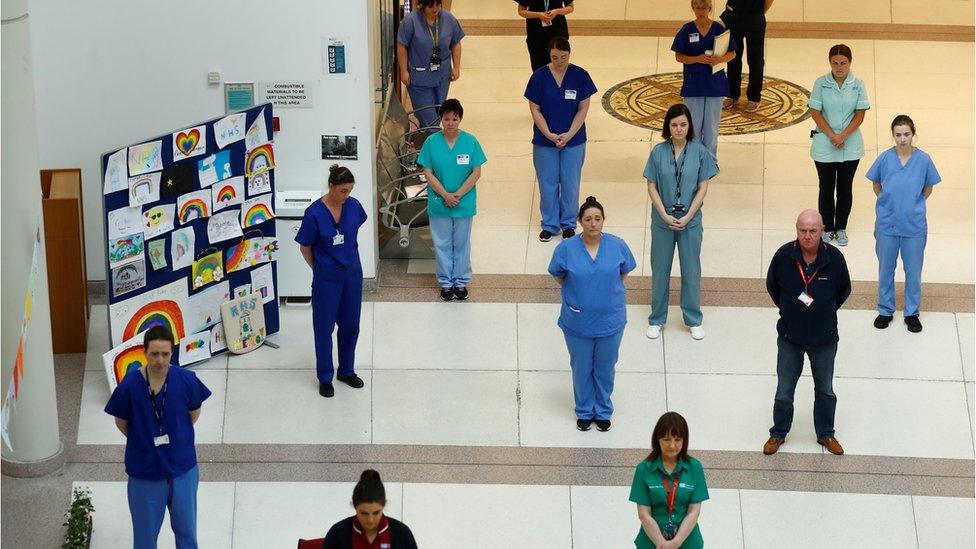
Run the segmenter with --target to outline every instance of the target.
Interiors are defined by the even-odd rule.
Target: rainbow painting
[[[251,227],[272,219],[275,217],[274,213],[271,207],[271,194],[265,194],[245,201],[242,207],[241,224],[243,228]]]
[[[136,335],[155,326],[162,326],[168,328],[178,340],[185,335],[182,311],[177,303],[171,300],[159,300],[150,302],[141,307],[129,320],[124,329],[122,337],[126,341]]]
[[[224,203],[228,203],[234,200],[237,196],[235,189],[232,185],[224,185],[218,190],[217,195],[217,202]]]
[[[211,204],[210,205],[211,195],[210,190],[203,190],[187,194],[180,197],[178,201],[178,217],[180,224],[186,224],[195,219],[205,218],[210,216]]]
[[[131,371],[139,368],[147,364],[147,359],[141,342],[138,342],[126,348],[117,354],[113,362],[113,371],[116,385],[120,384],[125,376]]]
[[[202,287],[214,282],[219,282],[223,277],[223,264],[221,251],[217,250],[193,262],[191,270],[192,289],[196,289]]]
[[[225,266],[228,273],[235,272],[250,265],[245,264],[245,259],[247,255],[248,243],[250,241],[245,240],[229,248],[226,253]]]
[[[245,165],[245,174],[249,177],[254,174],[265,172],[275,168],[274,159],[273,148],[271,143],[267,143],[251,150],[247,154]]]
[[[216,212],[233,205],[240,204],[244,198],[244,176],[237,176],[220,182],[211,187],[213,211]]]

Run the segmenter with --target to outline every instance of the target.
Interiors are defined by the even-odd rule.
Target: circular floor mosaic
[[[604,94],[602,104],[609,114],[620,120],[636,126],[657,130],[662,130],[664,114],[671,105],[681,102],[680,91],[682,83],[682,73],[674,72],[639,77],[615,85]],[[809,91],[795,84],[775,78],[765,77],[760,109],[752,114],[741,109],[745,104],[745,86],[748,74],[743,74],[743,89],[742,98],[735,109],[723,111],[719,135],[737,135],[769,131],[793,125],[810,117],[808,106]]]

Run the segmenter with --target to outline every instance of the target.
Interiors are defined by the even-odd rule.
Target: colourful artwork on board
[[[245,135],[245,131],[246,113],[237,113],[229,115],[214,123],[214,135],[217,147],[221,149],[234,142],[244,139]]]
[[[171,300],[159,300],[148,303],[137,310],[126,325],[122,335],[125,339],[156,326],[161,326],[167,328],[178,338],[183,336],[185,332],[184,327],[183,312],[178,303]]]
[[[110,267],[114,268],[141,258],[145,247],[145,242],[143,233],[139,232],[119,238],[109,240],[109,261]]]
[[[143,231],[146,239],[150,239],[163,234],[172,230],[174,226],[174,218],[175,204],[160,204],[152,207],[143,212]]]
[[[207,229],[208,238],[211,244],[221,242],[235,238],[239,238],[243,236],[242,228],[240,222],[240,212],[236,209],[216,213],[209,219]]]
[[[218,282],[224,278],[222,253],[218,250],[216,250],[194,261],[192,265],[191,272],[192,288],[197,289],[215,282]]]
[[[191,193],[179,197],[177,205],[178,218],[181,225],[184,225],[196,219],[208,218],[211,214],[211,193],[209,189],[205,189]]]
[[[179,365],[184,366],[210,358],[211,354],[210,348],[211,334],[210,330],[206,330],[191,335],[180,340],[179,357]]]
[[[114,391],[115,387],[120,383],[126,375],[146,365],[148,361],[143,348],[143,333],[139,333],[102,355],[103,363],[106,373],[110,391]]]
[[[195,233],[193,227],[185,227],[173,232],[171,239],[171,254],[172,268],[174,271],[191,266],[195,253]]]
[[[160,197],[160,182],[161,172],[156,172],[139,175],[128,179],[129,193],[129,206],[139,206],[158,201]]]
[[[230,299],[230,282],[225,280],[189,297],[189,307],[187,313],[187,326],[190,331],[196,332],[208,328],[221,321],[220,314],[220,307],[222,303]]]
[[[185,276],[173,282],[127,299],[110,304],[109,311],[112,341],[112,345],[116,346],[153,326],[165,326],[179,338],[186,336],[184,315],[187,305],[188,284]]]
[[[129,176],[135,176],[150,172],[153,172],[162,170],[162,140],[130,146],[127,150]]]
[[[247,192],[248,196],[254,196],[265,193],[271,192],[271,171],[266,171],[254,174],[253,174],[247,178]]]
[[[207,125],[202,125],[172,133],[173,145],[173,161],[177,162],[184,159],[206,153],[207,131]]]
[[[207,187],[217,182],[233,177],[233,171],[231,164],[230,150],[219,152],[204,158],[198,162],[198,179],[201,187]]]
[[[267,172],[275,167],[274,160],[273,147],[271,143],[266,143],[248,152],[245,162],[245,174],[248,176],[258,173]]]
[[[233,205],[240,204],[244,199],[244,176],[238,176],[221,182],[211,187],[212,195],[213,211],[216,212]]]
[[[241,227],[246,228],[251,227],[270,220],[275,217],[272,207],[272,195],[269,193],[246,200],[243,204],[241,212]]]

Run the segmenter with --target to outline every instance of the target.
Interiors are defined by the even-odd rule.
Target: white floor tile
[[[453,371],[410,371],[374,370],[373,377],[375,385],[373,389],[374,444],[403,444],[516,446],[518,442],[517,395],[517,372]]]
[[[525,270],[525,231],[524,227],[500,226],[487,226],[479,225],[473,227],[471,239],[472,259],[472,267],[475,279],[480,273],[505,274],[523,274]]]
[[[745,547],[761,549],[798,548],[822,548],[826,542],[831,547],[854,547],[867,549],[896,547],[903,548],[915,547],[915,535],[910,496],[766,491],[741,490],[742,514]]]
[[[970,498],[961,498],[912,496],[919,549],[930,549],[956,547],[963,548],[976,546],[976,530],[974,530],[974,500]]]
[[[907,67],[913,67],[916,73],[927,74],[965,74],[972,75],[974,71],[974,44],[970,42],[935,42],[894,40],[888,41],[877,40],[875,44],[875,52],[876,72],[881,73],[895,73],[904,72]]]
[[[976,413],[974,413],[974,403],[976,403],[976,396],[974,396],[975,389],[974,388],[974,382],[965,382],[966,387],[967,401],[969,411],[971,427],[971,434],[973,435],[973,439],[976,440]]]
[[[517,370],[516,333],[516,308],[514,303],[401,303],[381,302],[375,304],[374,363],[378,368]],[[402,352],[408,347],[411,352]]]
[[[572,548],[577,549],[604,549],[610,547],[632,547],[641,523],[637,519],[636,505],[629,501],[630,486],[571,486],[572,534]]]
[[[976,354],[974,354],[974,345],[976,345],[976,324],[973,313],[955,313],[959,346],[963,368],[965,381],[974,381],[976,374],[974,374],[974,361],[976,361]]]
[[[709,184],[707,195],[703,208],[702,220],[706,231],[714,228],[731,229],[762,229],[762,199],[763,189],[761,185],[730,184]]]
[[[699,527],[708,547],[715,547],[733,549],[739,549],[743,548],[742,526],[739,490],[709,488],[710,499],[702,503],[702,509],[699,519]],[[709,472],[705,470],[706,478]]]
[[[706,339],[699,341],[693,340],[681,324],[680,308],[674,308],[668,313],[672,320],[663,332],[667,369],[669,373],[776,374],[776,326],[778,311],[773,308],[704,307],[703,312],[703,326],[706,331]]]
[[[223,443],[366,444],[371,442],[370,370],[359,372],[366,385],[363,389],[353,389],[340,382],[335,382],[335,396],[327,400],[318,394],[318,383],[314,373],[306,370],[240,370],[229,372]]]
[[[568,486],[467,485],[446,484],[405,484],[404,489],[404,519],[425,549],[455,549],[461,543],[465,547],[475,549],[494,549],[502,547],[544,549],[564,549],[571,546],[572,531],[570,525],[570,495]],[[470,505],[452,505],[447,502],[477,502],[477,514],[484,520],[472,520],[472,509]]]
[[[701,256],[702,277],[723,277],[754,278],[760,275],[760,263],[762,248],[761,231],[740,229],[704,229]],[[650,250],[652,238],[648,227],[644,255],[642,261],[645,276],[650,276],[652,272],[650,266]],[[671,277],[680,277],[680,256],[675,248],[672,263]]]

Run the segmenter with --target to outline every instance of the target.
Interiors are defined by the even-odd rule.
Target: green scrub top
[[[486,157],[477,139],[467,132],[460,131],[453,147],[449,147],[441,130],[426,138],[416,163],[430,170],[448,192],[453,192],[460,188],[475,168],[486,162]],[[476,186],[463,196],[458,204],[452,208],[446,206],[443,199],[432,190],[428,190],[428,215],[438,217],[473,217],[476,213]]]
[[[670,140],[657,144],[650,153],[644,170],[644,177],[654,182],[666,210],[670,210],[676,202],[678,188],[676,174],[680,172],[681,203],[689,208],[699,187],[700,182],[709,180],[719,174],[719,169],[709,150],[697,140],[688,142],[676,162]],[[667,223],[661,218],[656,209],[652,207],[651,219],[653,224],[661,228],[668,228]],[[699,209],[687,226],[696,227],[702,223],[702,208]]]
[[[820,111],[834,132],[839,133],[848,127],[857,110],[867,110],[871,108],[866,87],[863,81],[856,77],[853,73],[849,73],[842,86],[838,86],[830,72],[815,80],[808,103],[809,108]],[[833,146],[826,134],[818,132],[812,137],[811,156],[815,161],[827,163],[857,160],[864,156],[864,145],[860,127],[845,139],[844,147],[839,149]]]
[[[644,460],[636,467],[629,499],[636,504],[651,507],[651,514],[662,531],[668,519],[667,497],[663,477],[668,478],[669,486],[678,477],[679,482],[678,491],[675,497],[672,521],[678,527],[687,513],[689,504],[702,502],[710,498],[702,465],[697,459],[690,457],[686,460],[680,460],[670,475],[665,472],[660,457],[652,461]],[[705,546],[698,524],[680,547],[683,549],[699,549]],[[638,549],[656,549],[641,527],[635,540],[635,544]]]

